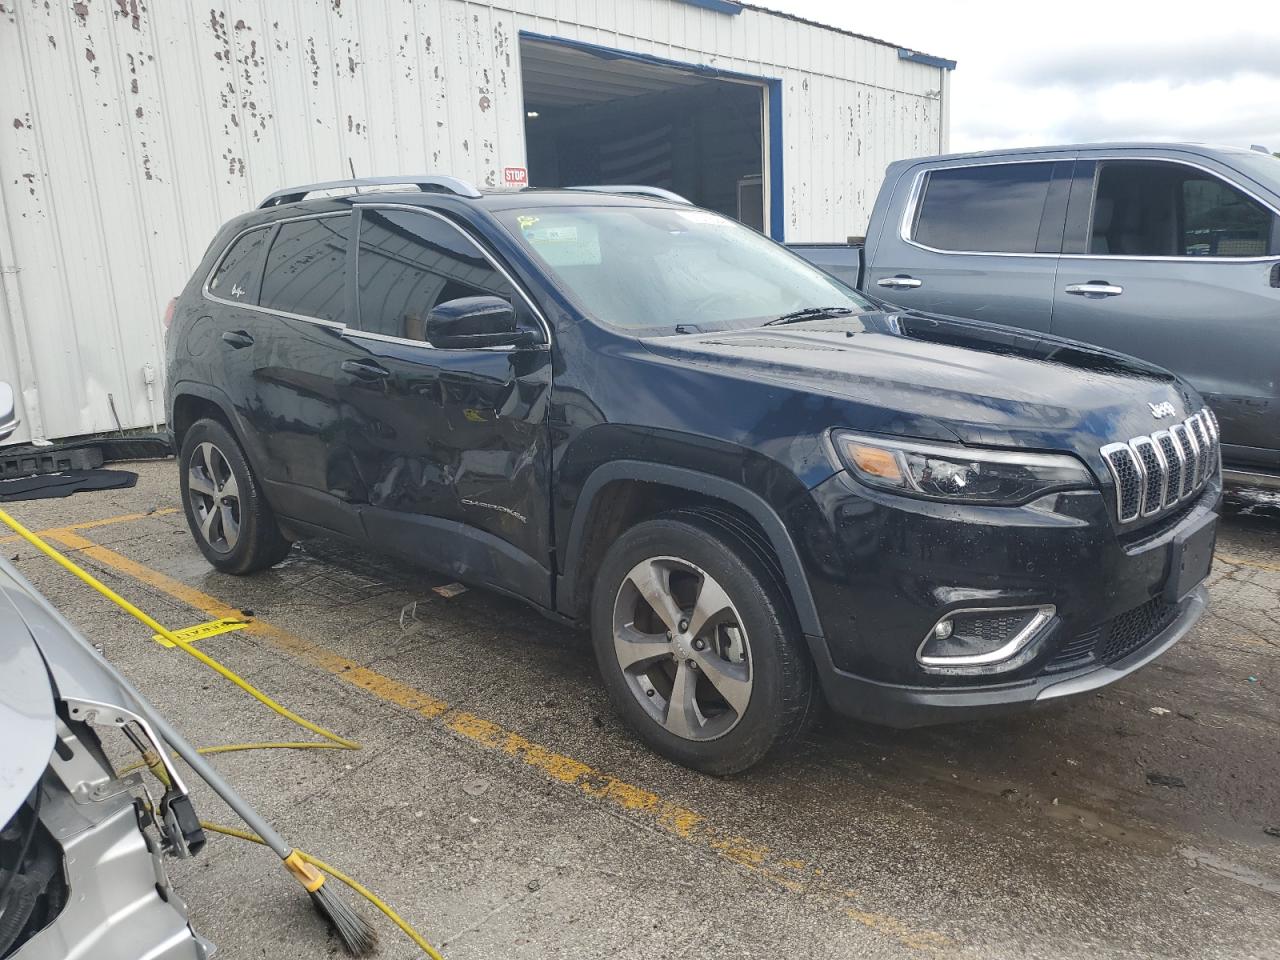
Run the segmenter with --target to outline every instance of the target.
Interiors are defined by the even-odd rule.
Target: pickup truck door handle
[[[253,337],[243,330],[237,330],[224,332],[221,336],[222,341],[233,348],[239,349],[254,345],[254,341]]]
[[[342,371],[350,374],[361,380],[373,381],[384,379],[391,376],[391,372],[374,361],[370,360],[344,360],[340,366]]]
[[[885,277],[877,281],[877,285],[882,287],[902,289],[915,288],[922,286],[923,281],[906,275],[897,275],[899,276]]]
[[[1064,289],[1067,294],[1079,295],[1089,297],[1108,297],[1117,296],[1123,293],[1123,287],[1118,285],[1110,284],[1104,281],[1089,281],[1091,282],[1068,284]]]

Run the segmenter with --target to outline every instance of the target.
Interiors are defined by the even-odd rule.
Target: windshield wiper
[[[852,315],[856,311],[848,307],[834,306],[810,307],[785,314],[766,322],[763,326],[782,325],[809,320]]]

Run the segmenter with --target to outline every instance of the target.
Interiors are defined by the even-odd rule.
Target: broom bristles
[[[377,931],[359,914],[349,906],[340,894],[330,889],[330,885],[325,883],[309,894],[316,909],[332,926],[349,954],[356,957],[365,956],[372,952],[377,942]]]

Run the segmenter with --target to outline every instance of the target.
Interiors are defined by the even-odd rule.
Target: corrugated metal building
[[[293,3],[217,0],[211,5],[137,0],[0,0],[0,376],[20,391],[23,426],[13,439],[58,438],[145,426],[162,417],[163,310],[190,274],[218,225],[283,185],[361,175],[444,171],[485,185],[638,182],[667,186],[788,240],[833,240],[863,231],[884,169],[894,159],[947,149],[948,61],[726,0],[508,0],[502,4],[439,0],[321,0]],[[147,370],[154,371],[154,410],[148,401]]]

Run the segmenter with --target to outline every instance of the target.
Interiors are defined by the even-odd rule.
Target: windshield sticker
[[[598,266],[602,261],[598,229],[591,223],[529,226],[522,224],[522,233],[526,240],[550,266]]]
[[[536,224],[540,218],[528,215],[522,215],[517,217],[517,221],[521,229],[522,230],[526,230]]]

